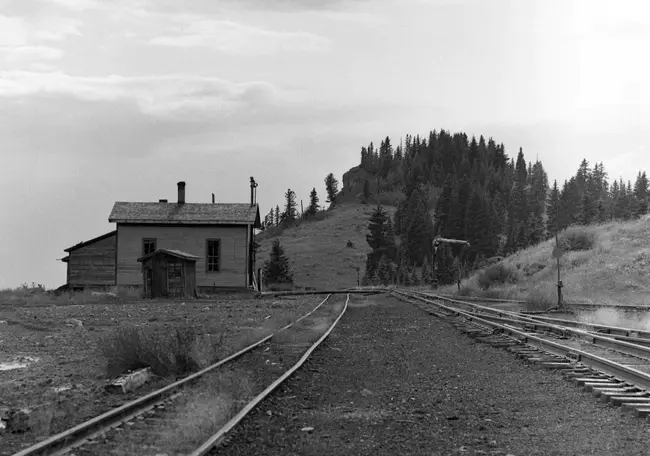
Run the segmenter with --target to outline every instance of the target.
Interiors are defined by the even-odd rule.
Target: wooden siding
[[[195,270],[195,261],[185,260],[160,252],[142,261],[142,281],[146,297],[150,298],[167,297],[191,297],[196,295]],[[148,283],[147,276],[149,270],[151,270],[151,283]]]
[[[201,287],[246,287],[247,241],[247,226],[199,226],[149,225],[132,225],[119,223],[118,227],[117,272],[117,284],[121,286],[141,286],[143,281],[142,277],[141,266],[136,260],[142,256],[142,238],[155,238],[157,242],[156,249],[174,249],[198,256],[200,259],[196,261],[196,286]],[[206,268],[206,239],[221,239],[220,271],[207,273]]]
[[[67,276],[69,285],[77,287],[96,286],[115,286],[116,235],[114,235],[69,252],[69,258]]]

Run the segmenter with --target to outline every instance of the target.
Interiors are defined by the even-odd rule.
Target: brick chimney
[[[178,191],[178,204],[185,204],[185,182],[182,181],[177,183]]]

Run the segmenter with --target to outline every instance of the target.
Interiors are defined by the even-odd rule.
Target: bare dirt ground
[[[28,407],[31,411],[31,430],[23,434],[6,434],[2,436],[3,444],[24,442],[26,446],[139,396],[152,389],[175,380],[174,378],[159,378],[136,392],[127,394],[108,394],[103,389],[107,383],[106,362],[99,345],[117,329],[126,327],[153,326],[174,328],[179,325],[192,325],[200,335],[210,334],[222,340],[219,349],[225,356],[296,319],[316,306],[326,296],[300,296],[262,299],[229,297],[208,301],[150,301],[125,304],[96,304],[40,307],[18,306],[0,306],[0,367],[0,395],[0,409]],[[7,369],[12,362],[27,366],[21,368]],[[4,450],[0,448],[0,454],[8,454]]]
[[[620,456],[647,455],[650,443],[650,426],[648,422],[622,413],[620,409],[600,402],[556,373],[525,363],[504,350],[476,342],[447,323],[430,316],[414,306],[382,296],[352,299],[353,304],[337,327],[306,364],[268,399],[260,404],[215,454],[226,455],[410,455],[544,455],[600,455]]]

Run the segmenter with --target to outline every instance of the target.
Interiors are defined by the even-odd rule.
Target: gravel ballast
[[[525,363],[506,351],[476,342],[448,324],[411,305],[386,296],[352,297],[348,311],[337,327],[301,369],[242,421],[215,454],[228,455],[449,455],[645,455],[650,454],[650,422],[622,413],[621,409],[602,403],[556,373]]]

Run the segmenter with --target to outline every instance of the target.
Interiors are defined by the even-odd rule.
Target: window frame
[[[222,247],[222,242],[221,238],[206,238],[205,255],[205,272],[208,274],[217,274],[221,272]],[[210,254],[209,256],[211,242],[217,242],[217,253],[216,270],[210,270]]]
[[[157,238],[142,238],[142,256],[145,256],[156,251],[157,249]],[[146,252],[146,244],[150,242],[154,243],[153,244],[153,250],[149,252]]]

